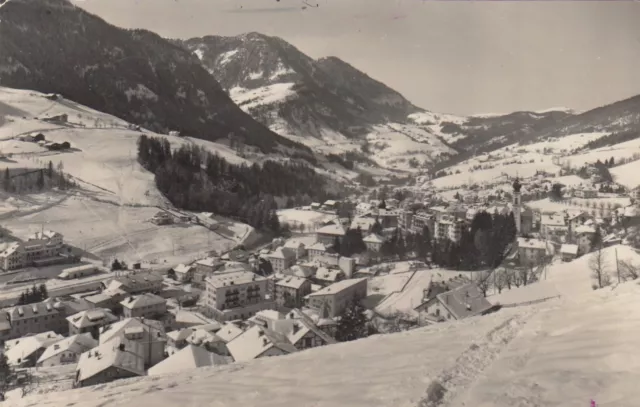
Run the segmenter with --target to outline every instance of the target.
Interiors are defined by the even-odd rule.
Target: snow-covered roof
[[[221,260],[219,258],[213,257],[210,257],[196,261],[195,265],[200,265],[209,267],[213,267],[217,265],[221,264]]]
[[[541,217],[541,225],[552,226],[565,226],[565,220],[563,216],[556,214],[551,215],[547,214],[543,214]]]
[[[227,345],[228,350],[236,362],[246,361],[256,359],[265,352],[275,347],[279,349],[286,354],[296,352],[297,350],[284,335],[266,328],[258,326],[253,326],[230,342]]]
[[[38,350],[47,348],[50,345],[64,339],[64,337],[51,331],[4,342],[6,351],[4,352],[7,357],[8,363],[12,365],[18,365],[24,362],[24,360]]]
[[[296,253],[290,248],[284,247],[280,247],[273,252],[267,255],[268,258],[279,259],[289,259],[294,258],[296,257]]]
[[[244,332],[244,329],[231,322],[226,322],[216,333],[223,341],[227,342],[231,341]]]
[[[374,233],[372,233],[363,239],[364,242],[367,243],[378,243],[382,244],[384,241],[384,239],[380,236]]]
[[[12,322],[18,320],[29,319],[42,316],[54,315],[64,310],[64,307],[62,303],[55,303],[51,301],[43,301],[41,302],[32,304],[15,306],[8,310],[9,315]]]
[[[577,234],[591,234],[596,233],[596,231],[593,227],[585,225],[577,226],[574,232]]]
[[[86,352],[81,355],[78,361],[76,372],[78,381],[86,380],[112,367],[116,367],[141,376],[145,374],[144,367],[144,360],[142,356],[142,348],[141,344],[121,338],[116,338],[113,340],[102,344],[97,347]],[[119,346],[123,345],[124,350]]]
[[[39,363],[45,361],[50,358],[54,357],[64,352],[71,352],[77,355],[79,355],[98,346],[98,341],[93,338],[90,333],[82,333],[84,334],[79,334],[68,337],[48,346],[37,362]]]
[[[457,287],[449,291],[437,295],[438,299],[443,306],[454,315],[456,319],[460,319],[480,314],[494,307],[484,296],[480,291],[476,284],[472,283],[468,283]]]
[[[173,341],[174,342],[178,342],[186,340],[194,331],[194,328],[186,328],[182,329],[173,331],[167,333],[167,337]]]
[[[275,283],[278,287],[279,286],[296,289],[296,290],[301,288],[308,280],[304,278],[299,277],[295,276],[286,276],[286,277],[280,280]]]
[[[335,282],[344,272],[339,269],[329,269],[325,267],[319,267],[316,271],[314,275],[316,279],[324,281]]]
[[[210,352],[203,348],[193,345],[189,345],[149,369],[148,374],[153,375],[171,374],[202,367],[224,365],[230,363],[229,358]]]
[[[560,249],[561,254],[566,254],[577,255],[578,251],[578,245],[572,244],[563,244]]]
[[[321,228],[316,231],[317,234],[322,234],[336,236],[343,236],[347,233],[346,232],[342,226],[334,223],[335,224],[330,224]]]
[[[101,308],[94,308],[96,309],[91,309],[77,313],[66,318],[75,328],[85,328],[98,325],[101,326],[109,324],[118,321],[118,317],[113,314],[110,310]]]
[[[166,304],[166,299],[154,294],[150,293],[145,293],[140,295],[127,298],[119,303],[125,308],[130,309],[144,308],[161,304]]]
[[[265,280],[265,278],[254,273],[249,271],[241,270],[236,271],[227,272],[207,277],[206,281],[210,284],[215,288],[219,288],[224,287],[231,285],[239,285],[248,284],[259,281]]]
[[[138,329],[143,332],[147,332],[151,331],[154,337],[160,335],[161,339],[166,336],[163,324],[159,321],[147,319],[143,322],[137,318],[127,318],[102,328],[100,332],[99,343],[103,344],[112,340],[118,337],[122,337],[129,333],[134,329]]]
[[[329,246],[321,242],[316,242],[307,249],[311,250],[322,251],[327,251],[329,247]]]
[[[285,270],[284,274],[282,278],[287,275],[299,277],[303,278],[307,278],[313,275],[313,269],[310,267],[303,266],[299,265],[295,265]]]
[[[19,250],[21,246],[21,244],[17,242],[14,242],[10,244],[0,253],[0,257],[7,257],[11,255]]]
[[[538,249],[545,250],[546,248],[546,244],[544,241],[537,239],[518,238],[518,247],[523,248],[534,249]]]
[[[342,291],[362,282],[366,282],[368,278],[360,278],[356,279],[349,279],[343,280],[325,287],[321,290],[312,293],[307,296],[318,296],[332,294]]]
[[[192,267],[188,265],[180,264],[179,265],[173,268],[174,272],[178,274],[185,274],[191,271]]]

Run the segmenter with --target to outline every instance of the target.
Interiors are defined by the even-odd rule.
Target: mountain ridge
[[[235,137],[263,152],[287,151],[309,156],[310,150],[267,129],[238,108],[215,80],[202,66],[197,58],[180,47],[147,30],[125,30],[112,25],[66,0],[8,0],[0,10],[0,84],[9,87],[61,94],[80,103],[158,132],[177,130],[186,135],[211,141]]]

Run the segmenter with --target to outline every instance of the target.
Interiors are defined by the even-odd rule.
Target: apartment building
[[[311,292],[311,288],[312,284],[311,281],[304,278],[293,276],[287,276],[275,282],[275,302],[280,307],[292,308],[301,307],[304,302],[304,297]]]
[[[205,281],[205,303],[208,310],[213,317],[220,321],[225,321],[248,318],[257,312],[264,309],[272,308],[274,304],[273,300],[267,297],[268,293],[268,283],[267,279],[245,270],[237,270],[217,274],[207,278]]]
[[[340,240],[347,234],[343,226],[337,223],[324,226],[316,231],[316,237],[318,242],[323,243],[330,246],[334,244],[336,237]]]
[[[18,306],[8,309],[7,312],[11,326],[11,331],[8,338],[18,338],[28,334],[34,334],[51,331],[62,334],[68,334],[68,327],[66,319],[66,310],[64,304],[59,302],[47,301],[38,303]]]
[[[356,300],[360,300],[366,297],[367,293],[367,278],[353,279],[343,280],[323,288],[316,292],[307,295],[306,298],[308,307],[321,313],[326,313],[325,317],[329,318],[333,318],[342,314],[352,301]]]

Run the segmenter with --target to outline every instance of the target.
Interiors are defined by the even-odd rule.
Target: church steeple
[[[522,186],[517,176],[513,184],[513,188],[514,192],[513,197],[513,213],[516,226],[518,236],[521,232],[521,188]]]

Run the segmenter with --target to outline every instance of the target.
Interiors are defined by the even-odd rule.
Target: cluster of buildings
[[[4,271],[11,271],[20,269],[31,266],[39,267],[54,264],[72,263],[77,262],[81,259],[74,253],[72,249],[64,244],[63,237],[60,233],[47,230],[41,232],[37,232],[30,236],[24,241],[9,243],[0,253],[0,268]]]

